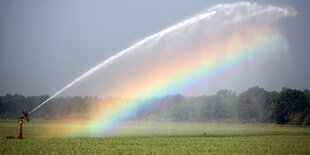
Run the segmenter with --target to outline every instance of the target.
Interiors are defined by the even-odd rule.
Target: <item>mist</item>
[[[278,28],[277,24],[280,18],[296,16],[297,12],[291,7],[286,6],[282,7],[267,5],[260,5],[253,3],[242,2],[241,3],[217,5],[208,9],[202,14],[211,13],[210,17],[205,18],[195,23],[180,27],[161,36],[157,36],[153,39],[142,43],[127,54],[119,57],[108,65],[99,69],[96,73],[68,91],[64,94],[77,95],[90,95],[104,97],[111,96],[130,97],[157,97],[170,94],[183,94],[189,96],[195,96],[205,94],[215,94],[217,90],[224,89],[236,90],[238,92],[244,91],[252,86],[259,85],[269,90],[280,89],[284,86],[278,79],[283,77],[287,74],[283,66],[287,66],[291,62],[290,58],[291,50],[289,44]],[[230,48],[234,48],[232,44],[240,48],[252,46],[250,41],[255,39],[255,37],[266,37],[261,39],[266,41],[265,48],[258,49],[259,51],[247,56],[236,56],[238,60],[231,65],[229,56],[234,55]],[[215,63],[222,60],[225,67],[213,69],[215,73],[199,74],[209,69],[203,63]],[[277,35],[281,40],[275,43],[267,39],[272,37],[272,35]],[[166,86],[178,80],[181,81],[171,86]],[[163,89],[163,91],[159,91],[152,93],[156,89]],[[151,92],[143,96],[143,92]]]

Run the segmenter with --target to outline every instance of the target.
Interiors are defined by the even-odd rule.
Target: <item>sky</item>
[[[81,0],[51,1],[29,0],[30,1],[4,0],[0,2],[0,95],[10,94],[20,94],[29,96],[47,94],[51,95],[94,66],[144,38],[160,31],[172,25],[194,16],[217,4],[238,2],[240,1],[183,1],[175,0],[167,1],[161,0],[150,2],[140,0],[126,1],[85,1]],[[310,34],[309,30],[310,24],[309,7],[310,2],[306,0],[295,1],[291,0],[273,1],[259,1],[258,4],[266,5],[271,4],[279,6],[291,6],[299,13],[294,17],[282,18],[273,24],[287,41],[287,54],[283,57],[276,56],[264,57],[271,67],[265,67],[263,59],[257,64],[262,64],[253,76],[246,76],[250,81],[244,83],[244,79],[236,81],[234,85],[217,84],[211,88],[192,95],[198,95],[203,93],[211,94],[220,89],[231,89],[241,92],[252,86],[258,85],[268,90],[279,90],[283,87],[302,89],[310,89],[310,73],[308,68],[310,64]],[[107,93],[119,82],[125,86],[127,79],[135,80],[135,72],[131,72],[124,66],[132,64],[129,68],[133,69],[136,65],[148,65],[149,60],[134,59],[115,68],[111,67],[110,72],[107,71],[82,82],[80,86],[74,88],[63,94],[70,95],[86,95],[90,92],[95,95],[97,90]],[[94,85],[100,85],[100,88],[94,90]],[[262,77],[253,80],[254,75]]]

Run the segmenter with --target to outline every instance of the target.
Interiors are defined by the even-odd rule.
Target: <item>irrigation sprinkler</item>
[[[27,119],[25,120],[29,121],[28,113],[26,112],[22,112],[23,114],[24,115],[20,117],[19,120],[20,127],[19,136],[14,136],[16,137],[12,136],[7,136],[6,139],[23,139],[22,136],[22,129],[23,119]]]

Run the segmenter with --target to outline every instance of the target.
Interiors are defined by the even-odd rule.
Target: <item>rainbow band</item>
[[[229,37],[223,42],[221,42],[221,46],[218,45],[203,47],[197,51],[198,53],[192,62],[196,64],[190,64],[187,66],[176,69],[177,71],[173,74],[166,77],[158,83],[158,81],[154,86],[152,81],[146,81],[145,86],[146,91],[131,93],[131,95],[137,96],[140,98],[146,98],[166,95],[175,92],[194,91],[194,89],[200,89],[194,86],[199,85],[203,83],[207,83],[210,79],[215,77],[219,74],[224,74],[228,71],[242,66],[249,58],[264,54],[271,48],[284,44],[285,40],[277,31],[268,29],[263,31],[255,32],[256,31],[249,32],[244,35],[235,34]],[[93,117],[93,121],[89,124],[89,128],[93,136],[104,136],[109,134],[124,125],[123,121],[127,120],[134,115],[137,109],[142,108],[151,108],[157,103],[149,102],[141,102],[134,100],[121,103],[117,103],[111,108],[101,108],[99,114]]]

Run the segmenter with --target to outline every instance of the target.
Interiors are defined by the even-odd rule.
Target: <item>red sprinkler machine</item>
[[[23,114],[24,115],[19,118],[20,129],[19,136],[14,136],[16,137],[12,136],[7,136],[6,139],[22,139],[22,129],[23,119],[27,119],[25,120],[29,121],[28,113],[26,112],[22,112]]]

